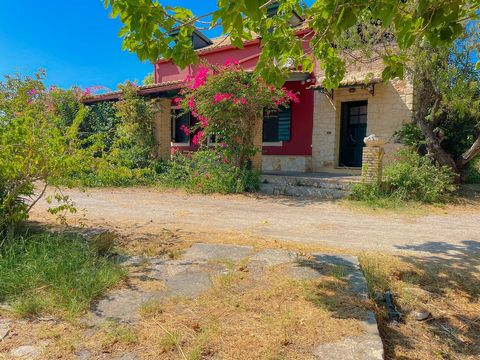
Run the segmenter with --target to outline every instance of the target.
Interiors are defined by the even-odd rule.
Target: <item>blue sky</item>
[[[29,74],[40,68],[47,70],[47,85],[57,85],[66,89],[74,85],[85,86],[100,85],[115,89],[117,84],[126,80],[142,80],[145,75],[153,70],[153,66],[149,62],[141,63],[136,55],[121,50],[121,40],[117,35],[122,23],[110,18],[101,0],[50,0],[46,1],[24,0],[0,0],[0,76],[17,72]],[[162,1],[163,4],[176,4],[192,8],[195,13],[201,14],[213,10],[216,0],[181,0]]]

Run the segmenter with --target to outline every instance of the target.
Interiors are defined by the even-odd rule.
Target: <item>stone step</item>
[[[352,176],[332,177],[310,177],[279,175],[260,175],[260,184],[272,184],[282,186],[310,187],[324,189],[330,189],[346,191],[350,190],[350,184],[353,182],[359,181],[359,177]]]
[[[272,195],[281,195],[301,197],[314,197],[316,198],[330,200],[342,198],[348,194],[348,191],[342,189],[332,188],[324,188],[312,186],[301,186],[285,184],[267,183],[261,183],[259,189],[261,193]]]

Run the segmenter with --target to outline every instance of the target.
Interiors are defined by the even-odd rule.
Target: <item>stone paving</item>
[[[306,258],[290,251],[271,249],[255,252],[253,247],[216,244],[200,244],[195,244],[184,252],[180,259],[124,257],[119,261],[129,268],[131,283],[128,287],[113,291],[95,304],[85,320],[94,328],[107,321],[113,321],[126,324],[134,324],[140,317],[139,313],[143,304],[150,300],[161,301],[174,296],[194,298],[206,291],[212,286],[211,276],[229,273],[232,264],[244,263],[253,277],[260,273],[267,267],[278,265],[285,266],[289,275],[294,279],[315,279],[322,276],[322,266],[340,266],[344,271],[343,277],[348,279],[351,291],[358,295],[359,302],[367,299],[367,286],[356,257],[324,254],[312,254]],[[337,342],[323,344],[316,347],[313,354],[316,358],[326,360],[347,359],[366,360],[383,359],[383,346],[379,335],[375,318],[372,312],[365,310],[363,325],[365,331],[361,335],[342,339]],[[10,357],[20,359],[42,359],[42,347],[26,344],[11,350]],[[75,354],[76,360],[87,360],[98,359],[91,355],[88,349],[83,349]],[[139,354],[127,353],[114,359],[121,360],[140,359]],[[6,333],[8,324],[0,327],[2,333]],[[160,282],[162,286],[156,286]]]

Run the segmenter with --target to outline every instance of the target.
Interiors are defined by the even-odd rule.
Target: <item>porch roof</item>
[[[175,90],[179,89],[181,84],[182,84],[183,80],[177,80],[175,81],[169,81],[155,84],[139,86],[138,89],[138,93],[141,95],[152,95],[162,93],[168,91]],[[96,95],[90,95],[83,98],[82,101],[85,104],[92,104],[97,102],[110,101],[117,101],[121,98],[122,94],[122,90],[118,90]]]

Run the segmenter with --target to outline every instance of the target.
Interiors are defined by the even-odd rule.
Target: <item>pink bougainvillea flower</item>
[[[240,100],[239,100],[242,105],[247,105],[248,101],[244,98],[240,98]]]
[[[201,141],[203,137],[203,135],[202,131],[198,131],[200,132],[197,132],[194,136],[192,141],[194,145],[199,145],[199,144]]]
[[[233,95],[228,93],[216,93],[214,96],[214,103],[216,103],[220,102],[225,99],[225,100],[229,100],[233,98]]]
[[[181,103],[183,99],[179,97],[177,97],[173,99],[173,104],[177,105],[181,104]]]
[[[37,94],[39,92],[35,89],[30,89],[32,90],[28,91],[28,95],[31,96],[33,96]]]
[[[234,58],[227,58],[225,62],[224,61],[224,66],[228,67],[232,65],[239,65],[239,61],[237,60],[232,59]]]
[[[214,95],[214,102],[217,103],[223,100],[223,94],[219,93],[218,93]]]
[[[205,117],[201,115],[196,116],[197,118],[200,122],[203,128],[207,127],[208,125],[208,119]]]
[[[192,111],[195,107],[195,102],[194,98],[190,98],[187,104],[188,104],[188,106]]]
[[[281,89],[283,90],[285,94],[289,101],[293,101],[295,103],[299,103],[300,101],[297,95],[293,92],[285,88]]]
[[[88,86],[87,89],[86,87],[82,95],[85,96],[87,96],[91,94],[91,90]]]
[[[197,70],[197,71],[193,79],[193,83],[190,88],[193,90],[197,89],[201,86],[206,82],[209,71],[209,68],[201,67]]]
[[[190,129],[185,125],[181,125],[180,129],[184,134],[188,136],[189,134],[190,136]]]

